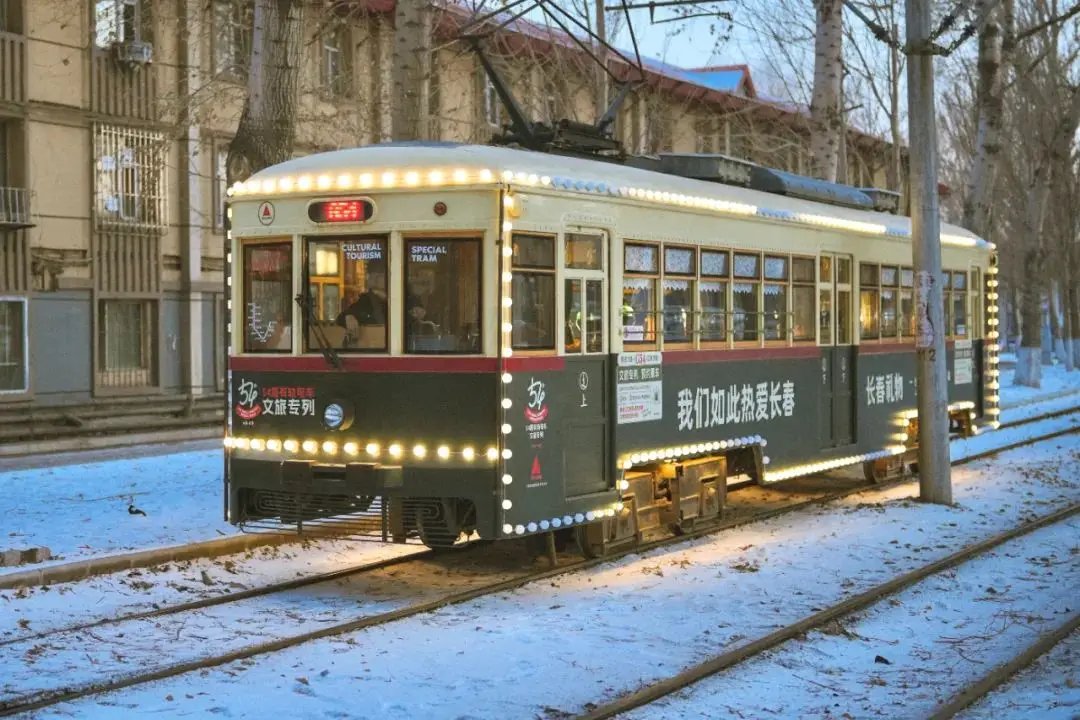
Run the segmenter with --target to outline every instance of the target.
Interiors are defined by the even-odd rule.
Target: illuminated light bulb
[[[510,283],[513,278],[512,272],[504,272],[502,276],[503,283]]]
[[[233,447],[240,449],[248,449],[249,445],[249,441],[245,438],[234,438]]]
[[[313,179],[309,176],[302,176],[298,181],[297,185],[299,190],[303,191],[307,191],[311,189],[313,184]]]
[[[511,425],[507,423],[505,423],[501,426],[501,430],[504,435],[509,434],[511,433],[512,429]]]
[[[502,452],[502,456],[504,459],[508,459],[512,458],[513,453],[511,452],[513,451],[508,448],[504,448]]]
[[[402,454],[402,447],[398,444],[395,443],[390,446],[388,450],[392,457],[399,458]]]
[[[510,357],[513,355],[513,351],[512,347],[506,345],[503,349],[503,356],[506,357]]]
[[[538,525],[534,522],[530,522],[527,526],[527,530],[530,532],[534,532],[538,529]]]
[[[487,449],[486,455],[489,460],[496,460],[498,457],[498,449],[494,447],[491,447]]]
[[[506,534],[512,534],[514,529],[512,525],[508,524],[504,524],[503,527],[503,533]]]
[[[313,453],[317,451],[318,445],[315,441],[311,440],[307,440],[302,443],[302,449],[307,453]]]
[[[660,454],[656,451],[650,451],[647,456],[648,461],[654,461],[658,459],[659,455]]]
[[[475,450],[470,446],[466,446],[462,451],[462,455],[465,460],[472,462],[475,458]]]
[[[630,460],[628,459],[623,462],[622,468],[623,466],[623,469],[627,470],[632,468],[634,463]]]
[[[502,380],[504,384],[509,384],[512,380],[512,376],[511,374],[507,372],[502,375]]]
[[[428,178],[428,182],[433,185],[441,185],[444,181],[444,176],[442,172],[437,170],[429,172]]]
[[[396,174],[393,172],[384,172],[381,177],[381,184],[386,187],[389,187],[394,185],[396,181]]]
[[[515,528],[515,533],[519,535],[525,534],[524,533],[526,528],[522,525],[517,525]]]
[[[284,192],[290,192],[292,189],[294,184],[292,178],[286,177],[287,178],[282,178],[279,182],[280,189]]]
[[[504,233],[508,233],[512,231],[513,227],[512,223],[509,221],[504,221],[503,226],[502,224],[502,229]]]
[[[468,177],[466,171],[463,169],[456,169],[453,173],[452,177],[455,182],[459,183],[463,183],[467,181]]]
[[[503,257],[511,257],[513,253],[512,247],[508,246],[504,246],[502,251]]]
[[[351,187],[353,181],[351,176],[347,174],[342,174],[337,177],[336,183],[338,188],[342,188],[342,189]]]
[[[504,485],[508,485],[512,484],[513,480],[512,476],[509,474],[504,474],[502,477],[502,482]]]
[[[274,192],[276,187],[276,181],[271,179],[272,180],[264,180],[262,183],[262,188],[263,192]]]
[[[223,441],[224,447],[229,448],[233,447],[234,443],[233,438],[226,436]]]
[[[504,398],[501,403],[502,407],[505,409],[510,409],[512,406],[512,400],[509,398]]]
[[[326,175],[320,175],[317,179],[316,183],[319,189],[324,190],[330,188],[332,183],[330,176]]]
[[[630,460],[631,464],[634,465],[640,463],[642,459],[641,455],[637,454],[632,454]]]
[[[502,331],[506,333],[509,333],[513,331],[513,327],[512,323],[507,322],[509,323],[504,323],[502,326]]]
[[[768,456],[764,456],[762,462],[766,465],[770,464],[770,459]]]
[[[349,442],[344,444],[343,451],[347,454],[351,456],[356,456],[359,452],[359,445],[354,442]]]
[[[551,178],[548,176],[541,176],[540,181],[541,185],[545,186],[549,186],[551,183]]]
[[[337,446],[335,442],[327,441],[322,444],[322,449],[324,453],[329,454],[335,454],[337,451]]]
[[[371,187],[374,183],[374,178],[373,174],[369,173],[364,173],[359,176],[359,185],[364,188]]]
[[[527,176],[526,180],[528,184],[532,185],[536,185],[539,181],[539,177],[536,173],[532,173]]]
[[[910,439],[907,433],[901,433],[899,436],[900,441],[902,442],[906,442]]]
[[[585,514],[585,518],[589,521],[591,521],[595,519],[595,514],[593,511],[589,511]]]
[[[513,195],[508,194],[504,196],[504,206],[508,208],[512,208],[515,203],[515,199]]]
[[[514,178],[516,182],[522,183],[526,182],[527,174],[520,171],[514,172]]]
[[[509,499],[504,499],[502,502],[502,508],[505,510],[510,510],[513,506],[513,502]]]
[[[483,183],[487,183],[492,181],[493,177],[493,173],[488,169],[484,169],[479,172],[479,178]]]
[[[560,518],[552,518],[551,523],[552,527],[557,528],[561,527],[562,523],[563,525],[563,520]]]
[[[502,173],[502,179],[506,182],[511,182],[514,178],[514,172],[507,170]]]
[[[450,450],[448,446],[440,446],[437,450],[437,455],[442,459],[448,459],[450,456]]]
[[[996,421],[991,422],[991,427],[995,430],[999,429],[1001,427],[1001,423]]]
[[[368,443],[365,449],[368,454],[372,456],[377,456],[380,451],[380,446],[376,443]]]
[[[404,178],[406,184],[410,186],[414,186],[418,185],[420,181],[420,177],[419,173],[414,171],[410,171],[405,174]],[[386,182],[386,176],[384,173],[384,185]]]
[[[624,503],[620,502],[619,502],[615,504],[615,510],[621,512],[624,508],[625,507]]]
[[[284,449],[288,452],[296,453],[299,449],[299,443],[295,440],[286,440],[283,444]]]
[[[272,452],[279,452],[282,448],[282,444],[280,440],[276,439],[269,439],[266,443],[267,449]]]
[[[424,458],[426,455],[426,450],[425,445],[419,444],[413,447],[413,453],[416,458]]]
[[[540,529],[545,531],[549,529],[550,525],[549,521],[545,520],[541,520],[539,524]]]
[[[585,520],[585,516],[581,513],[578,513],[574,515],[574,520],[579,523],[583,522]]]

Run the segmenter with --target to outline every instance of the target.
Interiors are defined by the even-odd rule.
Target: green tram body
[[[918,293],[902,269],[911,263],[909,219],[605,163],[486,146],[386,145],[318,154],[271,167],[230,190],[229,378],[225,472],[226,519],[248,530],[344,533],[401,542],[414,535],[434,547],[471,535],[494,539],[552,531],[575,532],[591,548],[638,538],[651,527],[713,520],[722,513],[728,478],[744,474],[761,484],[862,462],[875,477],[894,470],[912,456],[916,424],[916,355],[913,337],[862,340],[860,316],[882,299],[864,292],[875,271],[893,283],[889,327],[903,326],[901,299]],[[942,263],[966,316],[962,337],[948,340],[949,412],[961,433],[997,419],[995,335],[996,261],[992,246],[959,228],[943,226]],[[345,293],[341,268],[369,248],[387,277],[386,316],[373,341],[379,350],[338,349],[339,369],[318,345],[340,343],[332,304],[312,328],[301,305],[281,300],[307,292],[317,305]],[[449,288],[433,311],[448,319],[474,317],[467,334],[432,337],[409,353],[402,335],[413,305],[405,294],[435,276],[426,289]],[[266,297],[277,304],[279,325],[292,333],[272,349],[257,346],[266,333]],[[776,285],[786,287],[786,325],[780,340],[779,315],[760,312]],[[758,255],[757,281],[732,276],[735,255]],[[663,288],[685,289],[689,283],[692,305],[663,310]],[[733,311],[734,291],[756,295],[758,315]],[[460,261],[453,273],[419,267],[448,252]],[[702,311],[706,288],[724,292],[725,312]],[[796,307],[795,258],[805,286],[798,297],[813,297],[813,311]],[[781,274],[776,258],[787,258],[787,281],[773,285],[761,273]],[[342,222],[327,222],[325,202],[341,202]],[[531,332],[530,348],[513,347],[523,325]],[[652,286],[653,307],[632,302]],[[716,252],[729,251],[725,279]],[[267,248],[283,262],[266,269]],[[739,274],[751,275],[750,261],[740,258]],[[747,340],[750,323],[757,323],[757,340]]]

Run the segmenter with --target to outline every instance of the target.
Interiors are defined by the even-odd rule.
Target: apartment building
[[[242,110],[250,49],[251,0],[0,0],[0,402],[36,406],[91,403],[123,396],[155,398],[179,394],[213,395],[225,387],[223,206],[227,147]],[[646,86],[628,100],[617,121],[617,132],[632,151],[720,152],[797,171],[806,169],[808,138],[806,113],[758,97],[746,67],[687,70],[648,60]],[[305,18],[304,63],[298,114],[297,154],[390,140],[390,61],[393,33],[393,0],[338,3],[335,15],[316,2]],[[503,32],[491,49],[530,112],[540,120],[568,116],[591,122],[597,115],[595,66],[571,44],[536,25],[518,22]],[[425,95],[430,138],[485,143],[505,120],[494,89],[467,48],[449,42],[466,17],[459,7],[445,4],[435,12],[431,69]],[[884,186],[889,146],[877,139],[851,130],[845,152],[847,179],[855,184]],[[615,58],[612,72],[629,71]]]

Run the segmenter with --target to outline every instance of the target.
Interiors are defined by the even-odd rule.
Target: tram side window
[[[758,340],[760,323],[759,301],[761,270],[760,256],[755,254],[740,254],[736,253],[733,260],[732,333],[735,342],[753,342]]]
[[[914,273],[911,268],[902,268],[900,274],[900,319],[901,333],[903,337],[914,337],[915,331],[915,320],[913,290],[913,281]]]
[[[969,337],[967,318],[967,276],[965,272],[953,272],[952,277],[951,293],[952,305],[952,311],[951,315],[953,335],[958,338],[965,338]]]
[[[726,343],[727,335],[727,293],[730,270],[729,255],[727,251],[712,251],[702,250],[700,261],[701,281],[699,287],[701,318],[699,331],[701,342]]]
[[[971,270],[968,296],[969,300],[969,324],[972,330],[969,335],[974,338],[980,337],[982,333],[982,310],[980,300],[982,286],[980,280],[980,271],[978,267],[973,267]]]
[[[816,280],[815,271],[815,260],[811,258],[792,257],[792,297],[793,341],[815,341],[815,314],[814,297]]]
[[[479,352],[481,340],[480,305],[481,246],[477,239],[433,239],[407,240],[405,253],[404,351],[413,354],[470,354]]]
[[[880,274],[881,286],[881,305],[880,309],[881,325],[881,339],[895,340],[898,335],[898,299],[899,269],[895,267],[882,266]]]
[[[677,247],[664,247],[663,308],[664,336],[665,343],[689,343],[693,341],[694,285],[694,277],[696,273],[695,251],[689,248]]]
[[[292,348],[292,242],[268,244],[246,244],[243,249],[244,297],[244,331],[243,350],[248,353],[289,352]]]
[[[513,237],[512,316],[512,348],[526,350],[554,350],[555,343],[555,237],[515,233]]]
[[[874,340],[879,339],[880,328],[879,287],[879,268],[876,264],[860,263],[860,339],[865,340]]]
[[[305,247],[307,292],[318,328],[310,326],[309,320],[305,318],[305,352],[319,349],[320,339],[334,349],[348,351],[385,351],[388,345],[387,242],[386,237],[352,236],[343,238],[321,238],[308,240]]]
[[[624,335],[624,344],[656,344],[656,285],[659,273],[658,247],[627,243],[624,248],[624,266],[623,299],[621,313]]]
[[[764,339],[768,341],[786,341],[788,333],[787,290],[787,282],[789,275],[789,259],[785,257],[766,256],[764,262],[764,274],[765,278],[763,304]]]

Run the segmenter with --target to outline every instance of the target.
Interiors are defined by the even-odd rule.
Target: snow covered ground
[[[787,642],[762,656],[698,683],[674,697],[661,700],[624,716],[629,720],[657,720],[674,717],[720,717],[734,710],[747,717],[855,717],[926,718],[942,703],[1038,639],[1039,633],[1052,632],[1080,609],[1075,591],[1080,588],[1079,517],[1013,540],[954,569],[933,576],[854,615],[807,634],[804,639]],[[1045,708],[1030,717],[1049,718]],[[1056,717],[1069,717],[1063,707]],[[1080,701],[1080,687],[1073,694]]]
[[[914,483],[884,490],[874,489],[825,506],[763,522],[428,614],[204,672],[56,708],[42,717],[112,718],[119,716],[264,718],[271,715],[298,718],[556,718],[670,675],[721,650],[749,641],[825,606],[955,551],[960,547],[1080,500],[1080,438],[1067,436],[954,470],[955,507],[913,503]],[[1019,601],[1034,581],[1010,579],[1005,565],[986,581]],[[223,626],[190,642],[210,653],[217,642],[238,632],[236,626]],[[1023,553],[1069,561],[1068,540],[1076,538],[1075,525],[1069,538],[1060,539],[1054,548]],[[1051,566],[1037,571],[1054,572],[1064,589],[1075,588],[1076,567]],[[950,595],[932,601],[951,622],[959,622]],[[67,672],[72,683],[84,681],[78,666]],[[968,592],[967,584],[951,582],[952,590]],[[766,683],[757,684],[757,696],[770,692]],[[902,607],[921,611],[923,600]],[[21,667],[22,657],[0,660]],[[973,625],[949,632],[976,633]],[[15,668],[0,666],[0,677]]]
[[[43,545],[50,548],[59,562],[138,549],[183,544],[237,533],[222,517],[222,454],[219,449],[154,456],[0,472],[0,517],[5,518],[0,535],[0,549]],[[1012,370],[1002,372],[1003,422],[1010,422],[1053,409],[1063,409],[1080,404],[1080,372],[1066,373],[1060,366],[1044,367],[1044,388],[1038,391],[1012,386]],[[1030,404],[1041,397],[1051,396],[1073,388],[1078,394],[1053,400],[1051,404]],[[132,503],[147,515],[129,515],[128,507]],[[0,568],[0,573],[17,571],[24,568]]]

